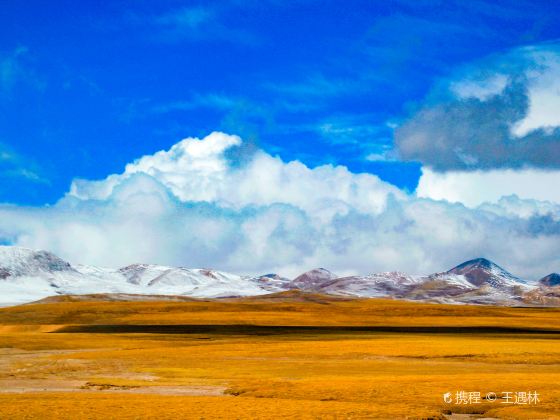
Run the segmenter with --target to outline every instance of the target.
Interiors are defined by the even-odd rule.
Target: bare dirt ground
[[[88,351],[95,352],[95,349],[82,349],[78,352],[69,350],[53,350],[27,351],[19,349],[3,348],[0,352],[0,393],[67,392],[94,392],[98,391],[143,394],[210,396],[225,395],[226,386],[200,386],[132,385],[114,384],[109,381],[89,381],[52,378],[52,373],[46,377],[42,377],[46,371],[54,372],[68,370],[68,367],[81,367],[85,365],[81,359],[72,359],[72,354],[82,354]],[[152,375],[146,375],[130,372],[120,372],[115,381],[129,383],[156,381],[157,377]],[[56,360],[51,358],[51,356],[57,356]],[[61,360],[60,356],[64,356]]]

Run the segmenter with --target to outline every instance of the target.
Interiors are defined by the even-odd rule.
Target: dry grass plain
[[[0,309],[0,419],[215,419],[252,419],[289,418],[296,419],[443,418],[451,412],[473,414],[468,418],[560,419],[560,310],[548,308],[514,308],[436,305],[383,300],[347,300],[291,293],[264,298],[176,302],[137,302],[77,301],[68,297],[65,301],[20,306]],[[503,400],[464,405],[444,404],[442,394],[461,390],[487,392],[538,391],[540,403],[528,405],[505,404]]]

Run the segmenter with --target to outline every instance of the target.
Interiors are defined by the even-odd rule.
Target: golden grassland
[[[542,419],[560,418],[560,310],[548,308],[515,308],[439,305],[370,299],[345,300],[320,296],[288,293],[265,298],[180,302],[136,302],[74,301],[70,297],[61,302],[27,305],[0,309],[0,419],[191,418],[236,418],[351,419],[444,418],[444,414],[463,413],[497,418]],[[503,400],[467,405],[445,404],[442,393],[460,391],[538,391],[540,402],[534,405],[505,405]],[[496,327],[492,331],[474,327]],[[134,326],[133,333],[122,326]]]

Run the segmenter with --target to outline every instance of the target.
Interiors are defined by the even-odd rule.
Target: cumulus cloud
[[[363,212],[378,213],[384,209],[387,194],[402,195],[399,189],[380,180],[377,176],[369,174],[353,174],[346,167],[325,165],[311,169],[299,161],[285,162],[258,149],[241,167],[228,159],[228,154],[243,144],[239,137],[215,132],[203,139],[187,138],[176,144],[168,151],[162,151],[141,158],[127,166],[122,174],[112,175],[101,181],[78,180],[73,182],[69,195],[82,199],[108,199],[116,187],[136,173],[148,174],[163,184],[182,202],[210,202],[220,207],[239,210],[249,206],[265,206],[277,203],[288,204],[321,218],[356,209]],[[241,159],[236,155],[236,161]]]
[[[142,157],[126,166],[123,172],[98,181],[76,180],[67,195],[54,205],[45,207],[0,206],[0,241],[29,247],[48,249],[73,262],[112,266],[141,262],[213,268],[248,274],[272,272],[293,276],[313,267],[326,266],[341,275],[398,269],[415,273],[425,273],[446,269],[466,259],[482,255],[495,260],[520,275],[535,278],[559,269],[560,224],[557,206],[513,197],[474,209],[462,205],[407,195],[373,175],[352,173],[346,168],[327,165],[311,168],[297,161],[287,162],[258,150],[239,163],[230,161],[230,151],[243,147],[240,137],[214,133],[203,139],[189,138],[181,141],[168,150]]]
[[[419,197],[462,203],[470,207],[476,207],[486,202],[497,202],[502,196],[515,195],[523,199],[555,202],[560,204],[560,190],[556,188],[550,188],[554,185],[560,185],[560,171],[550,171],[534,169],[515,170],[511,169],[478,170],[469,172],[461,171],[438,172],[424,166],[416,191]]]
[[[560,45],[556,43],[517,49],[507,54],[492,58],[460,70],[450,80],[436,88],[422,108],[395,131],[395,142],[401,157],[405,159],[419,161],[437,171],[461,170],[466,171],[485,169],[512,168],[517,169],[531,167],[552,169],[560,167],[560,115],[557,111],[560,107]]]

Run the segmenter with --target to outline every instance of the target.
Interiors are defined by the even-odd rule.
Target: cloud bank
[[[473,209],[460,205],[408,195],[373,175],[352,173],[345,167],[328,165],[311,168],[298,161],[286,162],[261,150],[254,151],[242,159],[231,157],[244,146],[240,137],[214,132],[203,139],[191,138],[180,141],[168,150],[142,157],[126,166],[122,173],[110,175],[102,180],[75,180],[67,195],[54,205],[45,207],[0,206],[0,238],[1,242],[51,250],[70,261],[109,266],[120,266],[138,261],[196,267],[208,267],[248,274],[275,272],[292,276],[313,267],[326,266],[341,275],[398,269],[416,273],[425,273],[445,269],[468,258],[484,255],[531,279],[559,269],[558,247],[560,240],[559,205],[512,197]]]
[[[409,120],[395,131],[395,140],[400,156],[405,159],[419,161],[436,171],[465,171],[499,169],[522,169],[527,168],[560,169],[560,115],[557,111],[560,107],[560,45],[555,43],[517,49],[507,54],[495,57],[460,70],[450,80],[437,87],[423,107]]]
[[[406,121],[395,130],[395,145],[400,158],[422,162],[423,167],[417,190],[418,197],[461,203],[473,208],[488,202],[497,202],[501,197],[513,194],[521,198],[560,202],[560,196],[553,187],[560,181],[560,115],[557,111],[560,107],[560,42],[520,48],[479,61],[456,70],[451,76],[437,84],[422,106]]]
[[[428,167],[424,167],[422,172],[416,192],[419,197],[441,200],[465,204],[470,207],[476,207],[486,202],[495,202],[504,196],[515,195],[523,199],[535,199],[541,201],[551,201],[560,203],[560,190],[551,186],[560,185],[560,171],[548,171],[535,169],[515,170],[509,169],[484,171],[480,170],[469,172],[454,171],[441,173],[432,170]]]

